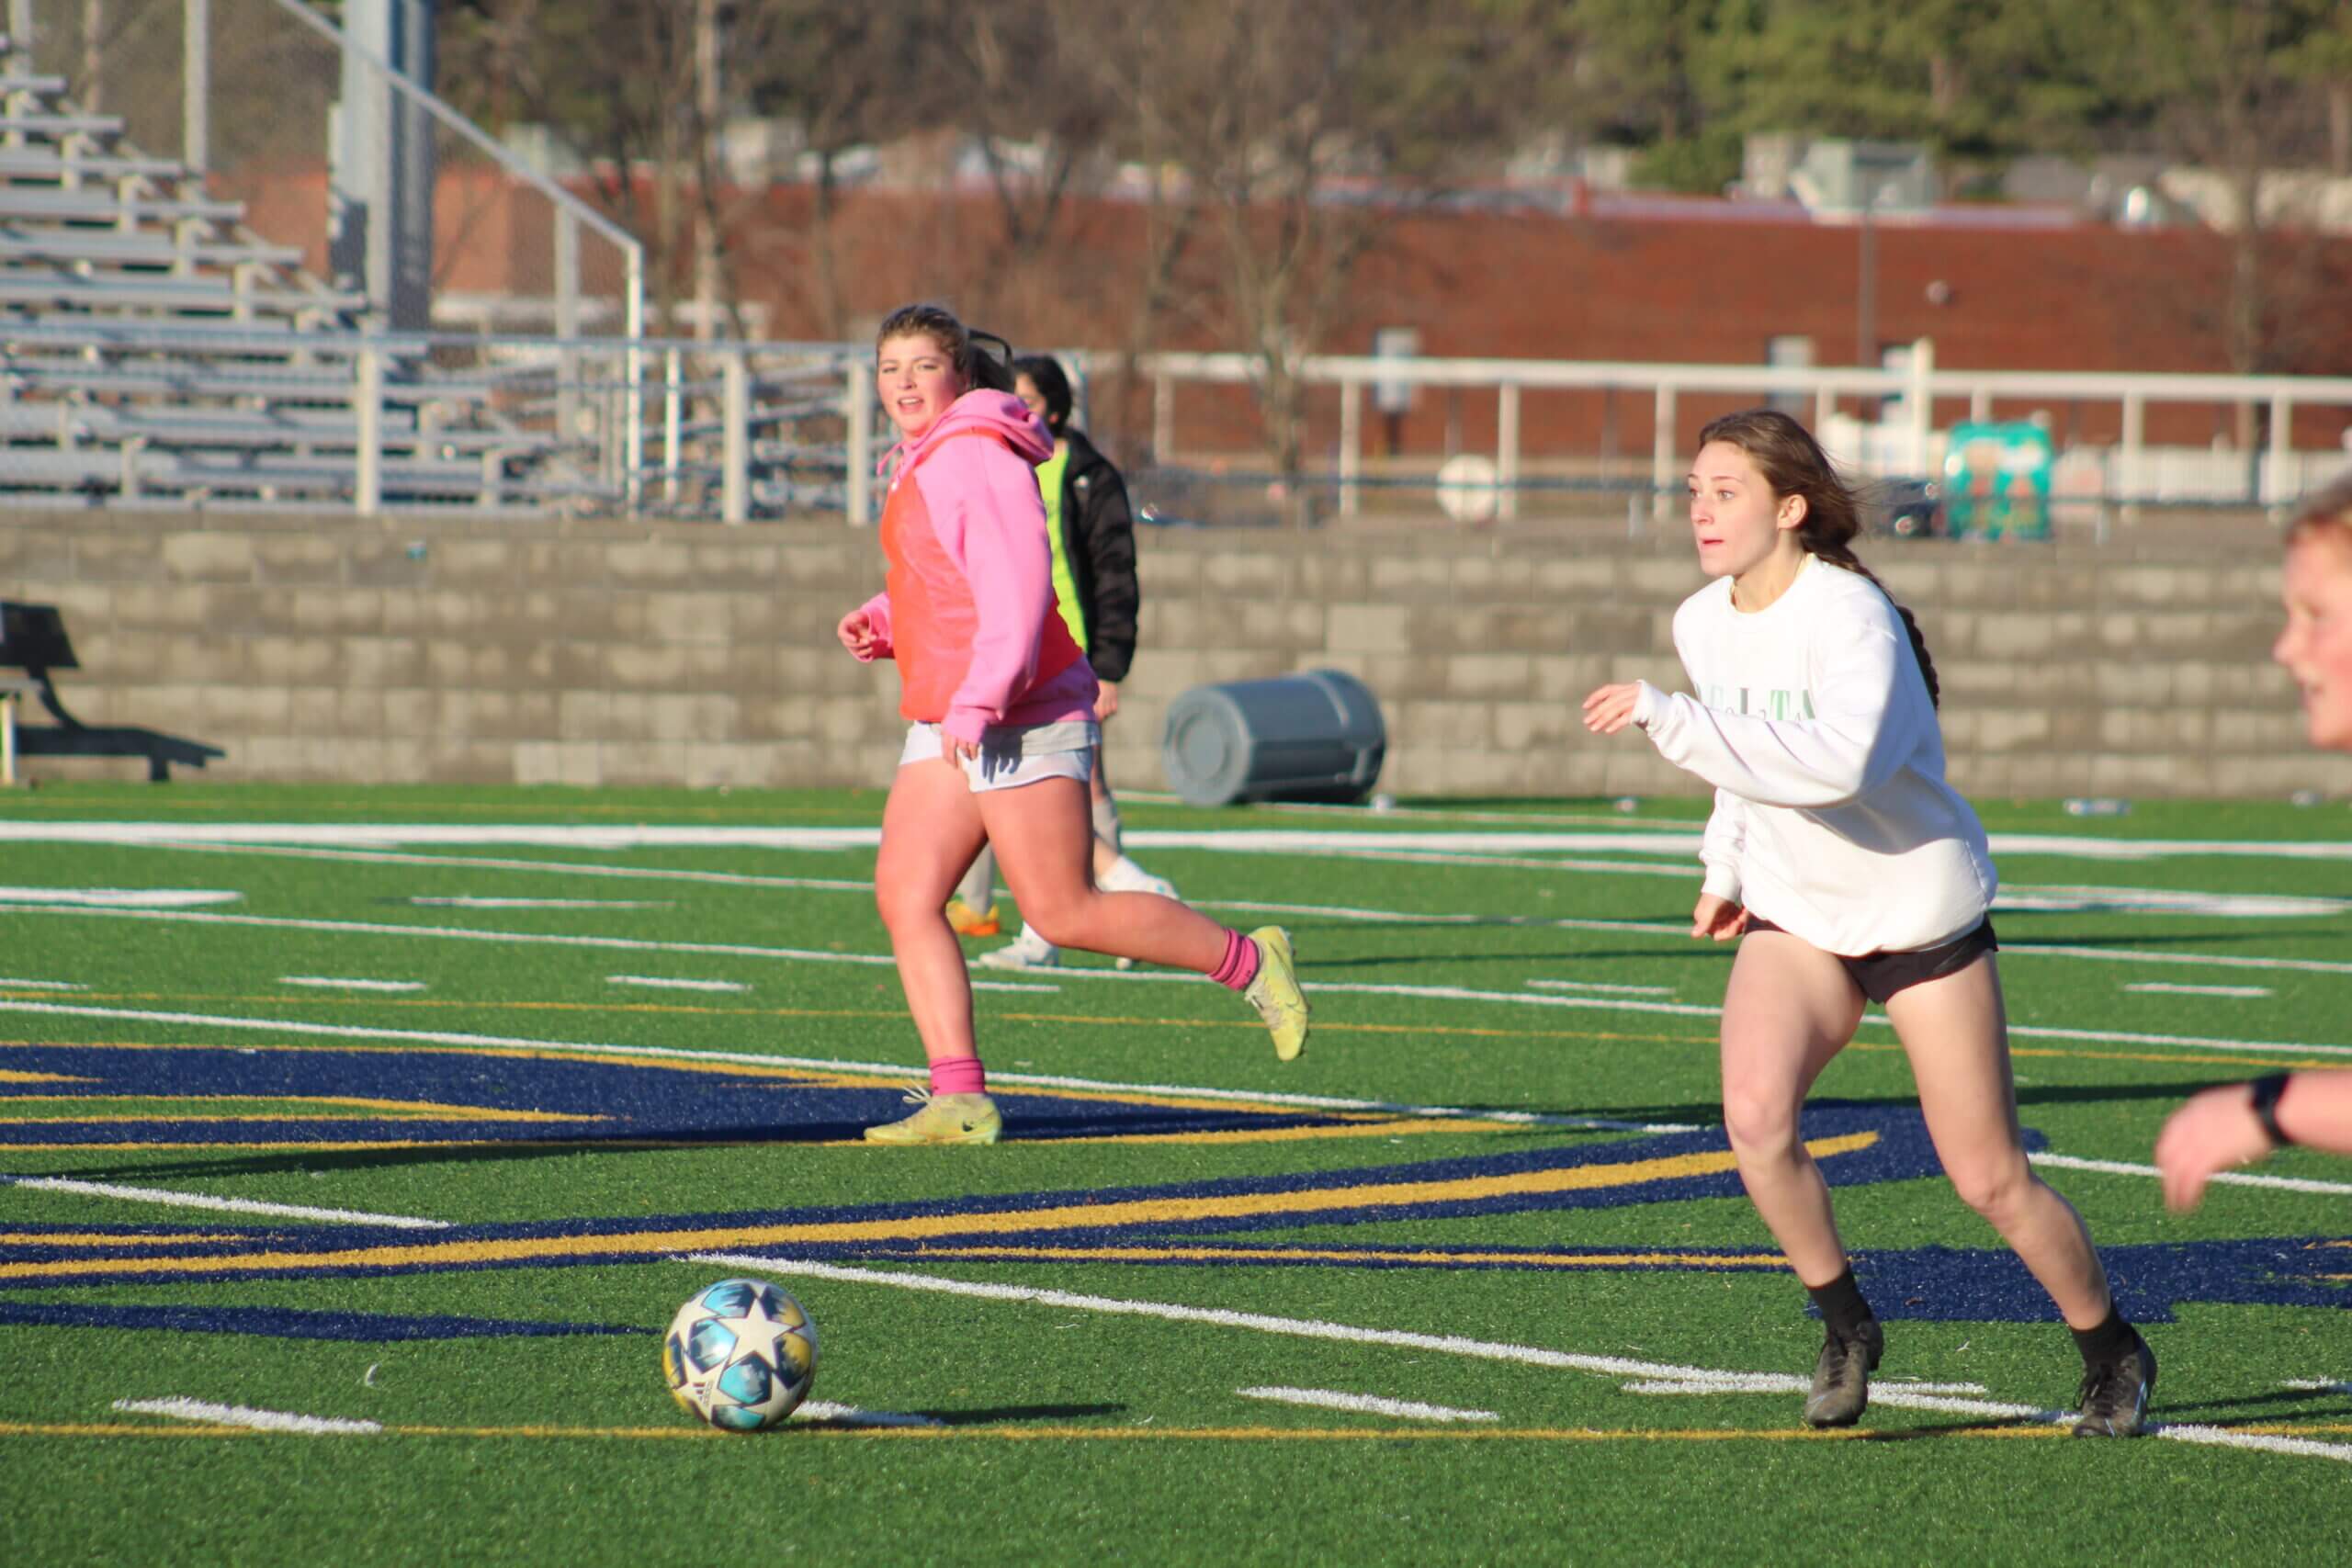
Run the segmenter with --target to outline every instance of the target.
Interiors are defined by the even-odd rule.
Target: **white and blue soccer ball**
[[[737,1278],[720,1280],[699,1291],[679,1308],[664,1337],[662,1365],[671,1392],[683,1407],[722,1431],[750,1432],[782,1424],[805,1399],[813,1382],[818,1354],[816,1327],[799,1303],[779,1286],[764,1280]]]

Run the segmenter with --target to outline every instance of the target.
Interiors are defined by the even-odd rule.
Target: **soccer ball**
[[[727,1279],[698,1291],[677,1311],[664,1337],[662,1361],[671,1392],[684,1408],[723,1431],[749,1432],[782,1424],[808,1393],[817,1364],[817,1336],[813,1323],[792,1295],[767,1280]]]

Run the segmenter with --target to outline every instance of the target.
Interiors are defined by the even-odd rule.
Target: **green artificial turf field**
[[[1246,1006],[1202,979],[1073,955],[1061,972],[978,975],[980,1036],[1009,1134],[996,1148],[867,1147],[921,1061],[869,890],[880,795],[175,786],[57,785],[0,800],[0,1508],[14,1562],[891,1562],[2287,1561],[2312,1557],[2352,1483],[2352,1165],[2290,1149],[2169,1215],[2147,1161],[2162,1118],[2196,1087],[2285,1066],[2351,1065],[2352,824],[2341,807],[2155,805],[2089,820],[2046,803],[1989,803],[2020,1108],[2044,1174],[2079,1206],[2162,1362],[2152,1437],[2122,1444],[2064,1436],[2080,1362],[2043,1295],[1939,1176],[1894,1039],[1877,1012],[1823,1079],[1806,1123],[1890,1346],[1859,1429],[1815,1434],[1796,1419],[1820,1331],[1737,1185],[1719,1127],[1713,1036],[1730,950],[1690,942],[1697,802],[1409,802],[1396,811],[1125,805],[1132,853],[1223,920],[1289,927],[1317,1014],[1307,1055],[1282,1066]],[[723,1437],[672,1403],[658,1353],[670,1314],[700,1286],[739,1273],[781,1283],[816,1320],[822,1357],[808,1405],[780,1431]]]

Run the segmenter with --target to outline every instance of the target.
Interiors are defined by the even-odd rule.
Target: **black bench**
[[[55,692],[51,671],[79,668],[56,606],[0,602],[0,671],[22,669],[28,680],[15,684],[28,686],[56,724],[14,727],[13,753],[24,756],[96,756],[145,757],[151,781],[166,782],[171,762],[203,768],[209,759],[226,755],[221,749],[141,727],[85,725],[67,711]]]

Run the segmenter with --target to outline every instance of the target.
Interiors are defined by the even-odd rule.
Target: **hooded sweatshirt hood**
[[[977,389],[959,397],[923,436],[893,447],[889,496],[879,530],[891,570],[879,610],[904,683],[900,712],[911,719],[936,722],[957,739],[977,744],[987,728],[1090,718],[1097,687],[1092,671],[1055,610],[1046,520],[1035,468],[1055,450],[1048,428],[1012,394]]]
[[[985,431],[994,434],[1034,467],[1053,456],[1054,438],[1042,419],[1035,416],[1014,394],[977,388],[961,395],[921,437],[898,442],[885,454],[879,468],[887,468],[895,460],[902,473],[938,443],[956,434]]]

